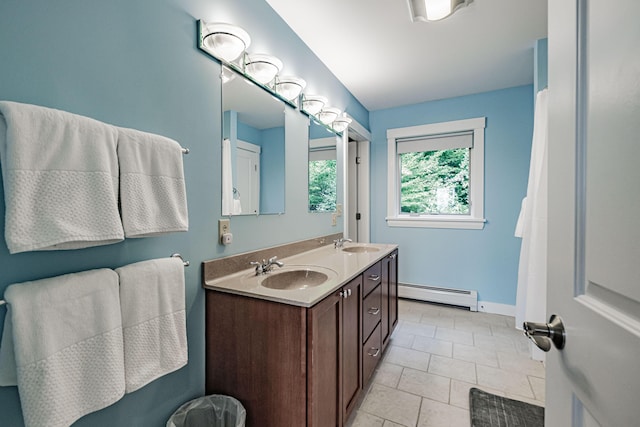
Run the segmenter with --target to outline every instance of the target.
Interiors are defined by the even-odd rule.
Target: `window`
[[[483,206],[484,176],[484,137],[485,117],[464,120],[388,130],[388,195],[387,224],[393,227],[424,227],[482,229],[485,223]]]

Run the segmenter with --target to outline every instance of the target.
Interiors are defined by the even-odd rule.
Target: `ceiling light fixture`
[[[344,116],[340,116],[334,120],[332,124],[332,128],[337,132],[342,132],[346,130],[352,121],[352,119],[348,117]]]
[[[421,21],[425,22],[441,20],[451,15],[459,9],[468,5],[474,1],[472,0],[407,0],[411,15],[412,22]]]
[[[301,78],[294,76],[277,76],[275,86],[275,91],[281,95],[286,99],[290,101],[293,101],[299,97],[306,84],[305,80]]]
[[[246,31],[239,27],[231,24],[223,23],[210,23],[205,25],[204,34],[202,40],[203,45],[215,56],[222,59],[227,62],[231,62],[238,58],[247,48],[251,42],[250,36]]]
[[[311,115],[315,115],[319,113],[323,108],[327,104],[328,100],[326,97],[318,95],[308,95],[304,94],[302,102],[302,109],[306,112]]]
[[[283,64],[281,60],[273,56],[265,54],[248,54],[245,60],[245,72],[259,83],[266,85],[271,82],[282,68]]]
[[[329,125],[335,121],[341,113],[341,110],[332,107],[323,108],[317,115],[317,118],[326,125]]]

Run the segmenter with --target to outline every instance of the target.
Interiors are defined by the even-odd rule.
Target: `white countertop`
[[[254,268],[249,268],[240,272],[205,282],[204,287],[213,290],[241,295],[293,305],[307,307],[311,307],[361,273],[373,264],[391,253],[398,246],[394,244],[351,243],[346,242],[344,248],[355,246],[365,246],[379,249],[378,251],[353,253],[329,245],[278,260],[285,264],[281,271],[295,269],[319,267],[318,271],[328,273],[330,279],[320,285],[303,289],[283,290],[267,288],[259,284],[264,278],[278,273],[280,267],[274,266],[272,273],[256,276]]]

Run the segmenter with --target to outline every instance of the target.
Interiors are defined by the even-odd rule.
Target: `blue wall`
[[[187,367],[163,377],[105,409],[81,418],[75,426],[163,426],[171,413],[182,403],[204,393],[204,292],[201,287],[201,261],[339,231],[342,225],[332,228],[330,215],[308,214],[306,200],[306,160],[307,118],[298,112],[286,107],[287,135],[294,143],[287,156],[300,162],[287,162],[286,215],[233,218],[234,243],[226,248],[217,243],[217,221],[221,216],[220,168],[221,108],[220,66],[196,48],[196,19],[234,22],[248,30],[254,41],[251,51],[268,51],[284,60],[286,73],[303,76],[314,91],[330,98],[333,105],[346,110],[362,124],[368,127],[368,113],[296,36],[263,0],[66,0],[62,3],[43,0],[1,0],[0,5],[0,99],[48,106],[91,117],[109,123],[161,134],[177,140],[192,152],[184,158],[190,225],[190,232],[145,239],[129,239],[118,244],[81,250],[23,253],[9,256],[4,239],[0,238],[0,297],[9,284],[101,267],[114,267],[180,252],[192,263],[186,270],[186,292],[189,362]],[[22,419],[17,388],[0,386],[0,425],[21,427]],[[4,195],[0,189],[0,235],[4,235]],[[3,325],[5,308],[0,308],[0,329]]]
[[[533,123],[533,87],[528,85],[514,88],[396,108],[371,112],[370,119],[372,136],[371,153],[371,214],[372,220],[371,241],[400,244],[399,282],[478,290],[480,300],[511,305],[515,304],[520,239],[513,237],[522,198],[526,192]],[[387,197],[387,129],[471,118],[486,116],[485,143],[485,216],[487,222],[483,230],[472,230],[388,227],[385,222]]]
[[[266,129],[262,131],[262,146],[260,174],[260,212],[271,213],[277,213],[282,212],[285,205],[285,193],[282,191],[285,187],[285,134],[283,126],[276,128]]]

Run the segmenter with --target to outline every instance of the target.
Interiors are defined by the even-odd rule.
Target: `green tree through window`
[[[320,212],[335,211],[337,202],[336,185],[336,160],[317,160],[315,161],[309,161],[309,210],[312,212]]]
[[[468,215],[470,210],[469,197],[469,148],[459,148],[457,149],[416,152],[412,152],[400,154],[401,174],[401,183],[400,206],[402,213],[426,214],[457,214]]]

